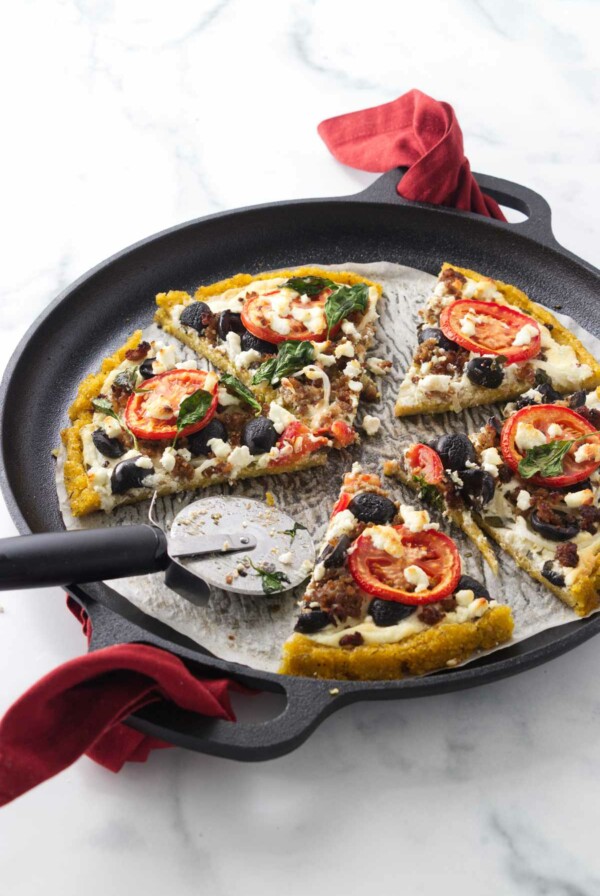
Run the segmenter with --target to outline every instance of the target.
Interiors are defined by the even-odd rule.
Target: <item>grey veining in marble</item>
[[[0,354],[4,362],[31,321],[64,286],[98,261],[140,237],[200,214],[278,199],[357,192],[373,176],[342,168],[328,155],[315,130],[322,118],[389,100],[414,86],[455,105],[473,168],[521,182],[541,192],[553,207],[555,234],[565,246],[598,265],[600,185],[598,44],[600,5],[597,1],[431,0],[410,4],[332,0],[171,0],[25,0],[5,6],[0,33],[0,73],[3,133],[0,149],[2,277],[0,281]],[[26,896],[145,892],[145,896],[306,894],[376,892],[472,896],[600,896],[598,773],[600,714],[598,645],[593,641],[544,667],[481,689],[423,700],[350,706],[329,719],[297,753],[267,764],[243,765],[167,749],[115,776],[85,760],[0,812],[0,892]],[[41,674],[83,650],[82,635],[65,610],[59,589],[0,597],[0,713]],[[0,508],[1,535],[14,531],[3,504]]]

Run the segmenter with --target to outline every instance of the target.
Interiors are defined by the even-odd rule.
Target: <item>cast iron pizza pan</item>
[[[57,445],[75,384],[122,343],[134,328],[149,323],[153,295],[167,287],[187,288],[224,278],[242,270],[255,272],[318,260],[367,262],[385,259],[437,274],[442,259],[518,285],[534,298],[561,309],[600,337],[599,271],[561,247],[552,236],[549,206],[541,196],[519,185],[477,174],[479,185],[503,205],[526,213],[528,219],[515,225],[449,209],[407,202],[394,189],[402,171],[389,171],[362,193],[348,197],[275,203],[205,217],[151,236],[104,261],[65,290],[42,314],[22,340],[10,362],[2,384],[0,434],[3,465],[2,490],[13,518],[21,533],[61,530],[50,452]],[[93,622],[92,650],[118,643],[143,642],[171,650],[193,664],[201,661],[204,675],[231,676],[254,688],[286,696],[286,708],[279,716],[266,722],[249,724],[200,719],[166,704],[156,704],[128,719],[133,727],[190,749],[242,760],[263,760],[287,753],[302,743],[324,718],[339,707],[358,700],[406,698],[466,688],[520,672],[569,650],[600,631],[600,615],[556,628],[462,668],[419,679],[395,682],[324,682],[270,674],[219,660],[162,624],[141,613],[104,584],[70,587],[71,594],[85,606]]]

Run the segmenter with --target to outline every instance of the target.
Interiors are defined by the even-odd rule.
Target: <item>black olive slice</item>
[[[217,323],[217,330],[219,337],[223,340],[225,340],[228,333],[233,332],[241,336],[246,331],[242,323],[240,314],[228,310],[224,310],[219,315]]]
[[[139,458],[130,458],[119,463],[113,470],[111,478],[111,490],[113,494],[121,494],[131,489],[136,488],[143,487],[145,479],[154,473],[153,468],[149,469],[137,466],[136,461]]]
[[[473,445],[466,435],[458,433],[456,434],[447,434],[440,437],[431,445],[438,453],[445,469],[456,471],[464,470],[469,462],[475,462],[475,453]]]
[[[547,560],[544,564],[542,570],[542,575],[552,584],[558,587],[564,587],[565,581],[564,575],[553,568],[553,560]]]
[[[482,357],[480,358],[474,358],[469,361],[466,368],[466,374],[469,380],[476,385],[488,388],[498,388],[504,380],[504,372],[503,363],[497,358]]]
[[[543,537],[551,541],[559,542],[568,541],[575,537],[580,532],[580,526],[576,519],[559,511],[555,511],[556,516],[560,519],[560,523],[553,524],[540,520],[537,510],[533,510],[529,518],[530,523],[533,529]]]
[[[267,453],[276,443],[279,437],[273,423],[269,418],[261,416],[249,420],[244,426],[241,435],[241,444],[247,446],[252,455]]]
[[[262,354],[276,354],[278,350],[276,345],[267,341],[263,340],[246,330],[245,329],[241,336],[241,347],[243,351],[254,350]]]
[[[469,575],[462,575],[456,588],[456,592],[463,590],[472,590],[476,599],[482,597],[490,601],[490,595],[488,590],[485,585]]]
[[[369,612],[372,617],[375,624],[379,627],[386,627],[397,624],[401,621],[415,612],[416,607],[411,605],[407,605],[394,601],[388,601],[376,598],[371,601],[369,608]]]
[[[92,437],[93,442],[96,448],[103,456],[114,459],[122,456],[126,450],[122,443],[116,438],[110,438],[101,428],[93,432]]]
[[[330,614],[318,608],[303,608],[297,620],[294,630],[299,633],[308,634],[321,630],[331,622]]]
[[[335,545],[327,544],[318,559],[318,562],[322,562],[325,568],[337,568],[342,566],[346,558],[348,550],[351,544],[353,539],[347,535],[342,535]]]
[[[441,329],[433,327],[422,327],[418,333],[418,342],[420,344],[429,339],[434,339],[440,348],[446,351],[455,351],[459,349],[458,344],[446,337]]]
[[[213,418],[204,428],[188,437],[187,446],[193,456],[206,456],[211,452],[207,442],[213,439],[220,439],[224,441],[228,441],[228,434],[225,425],[219,420]]]
[[[485,506],[492,500],[495,488],[495,481],[491,474],[479,468],[475,468],[460,471],[459,476],[463,483],[460,492],[463,498],[467,504],[477,510],[481,510]]]
[[[180,323],[195,330],[200,334],[202,334],[210,322],[213,316],[210,308],[206,303],[199,301],[194,301],[185,307],[180,317]]]
[[[356,495],[350,502],[347,509],[360,521],[381,524],[387,524],[391,522],[396,515],[397,511],[395,504],[388,498],[375,493],[367,492],[363,492]]]

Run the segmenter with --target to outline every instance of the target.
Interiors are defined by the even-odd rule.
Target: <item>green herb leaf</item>
[[[282,530],[280,534],[288,535],[291,541],[293,542],[298,531],[302,530],[307,531],[307,528],[303,525],[295,521],[293,529],[287,530]]]
[[[176,424],[177,432],[173,443],[173,447],[175,446],[178,436],[183,429],[196,423],[203,419],[212,404],[213,396],[210,392],[202,389],[198,389],[183,400],[180,405]]]
[[[306,295],[310,297],[314,297],[318,295],[326,288],[337,289],[338,285],[331,280],[326,278],[314,276],[296,277],[291,278],[284,283],[282,287],[291,289],[302,295]]]
[[[275,593],[283,590],[284,583],[290,584],[290,579],[285,573],[278,571],[270,571],[254,565],[251,560],[247,558],[251,566],[261,578],[262,582],[263,591],[267,594]]]
[[[544,477],[560,476],[563,472],[564,458],[574,444],[585,440],[591,436],[600,434],[600,431],[595,431],[570,440],[555,440],[546,444],[540,445],[526,451],[518,465],[519,474],[526,480],[538,474]]]
[[[121,422],[119,417],[113,408],[112,403],[109,399],[103,397],[92,399],[92,405],[94,409],[108,416],[112,417],[120,423]]]
[[[341,287],[335,292],[327,298],[325,305],[325,314],[328,326],[328,332],[341,321],[346,318],[355,311],[365,312],[367,308],[368,298],[368,288],[366,284],[360,283],[350,287],[346,286]]]
[[[253,377],[252,383],[255,385],[261,382],[266,381],[273,385],[277,383],[284,377],[293,374],[314,360],[314,349],[311,341],[285,341],[280,343],[277,356],[261,364]]]
[[[441,493],[434,484],[428,483],[424,477],[419,475],[413,475],[412,478],[414,482],[418,485],[418,495],[420,499],[428,503],[436,509],[441,510],[443,509],[443,499]]]
[[[262,411],[262,404],[255,398],[253,394],[242,382],[232,375],[224,373],[220,375],[220,380],[227,389],[227,390],[243,400],[259,413]]]

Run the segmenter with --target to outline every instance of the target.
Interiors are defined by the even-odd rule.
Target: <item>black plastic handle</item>
[[[551,209],[546,200],[539,194],[528,188],[513,182],[481,173],[472,174],[482,190],[503,206],[519,211],[527,216],[526,220],[510,224],[494,221],[494,224],[514,228],[549,247],[555,248],[559,245],[553,234],[551,224]],[[398,194],[396,187],[407,169],[397,168],[385,173],[361,192],[352,196],[338,198],[413,206],[433,207],[425,203],[415,203]],[[438,206],[432,206],[460,214],[474,214]]]
[[[7,590],[91,582],[158,571],[166,568],[169,562],[166,536],[159,528],[148,525],[138,525],[19,536],[0,540],[0,590]]]

